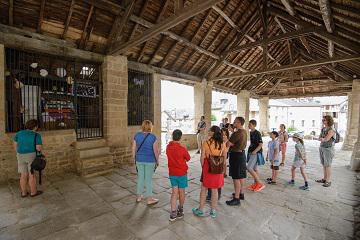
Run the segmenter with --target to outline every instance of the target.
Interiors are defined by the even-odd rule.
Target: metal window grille
[[[141,125],[143,120],[149,120],[153,121],[153,98],[152,83],[153,85],[152,76],[150,73],[141,72],[136,70],[129,69],[128,72],[128,126],[134,126]]]
[[[38,119],[40,130],[76,129],[77,139],[102,137],[103,131],[102,106],[102,85],[100,79],[100,64],[84,63],[71,59],[67,59],[44,54],[41,54],[6,48],[6,130],[9,132],[15,132],[23,128],[27,120],[34,119]]]

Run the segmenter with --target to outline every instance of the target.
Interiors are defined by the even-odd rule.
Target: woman
[[[38,128],[38,121],[33,119],[26,122],[25,126],[25,130],[21,130],[17,132],[14,138],[14,147],[17,153],[18,169],[19,174],[20,172],[20,181],[21,197],[27,197],[29,193],[27,189],[28,185],[30,189],[30,196],[33,197],[37,196],[43,193],[42,191],[38,191],[36,187],[36,179],[35,174],[30,173],[31,165],[36,156],[36,151],[40,152],[42,147],[42,140],[41,135],[36,132]]]
[[[331,185],[331,167],[332,161],[334,157],[335,131],[333,127],[334,121],[332,117],[330,116],[324,116],[322,120],[323,124],[323,127],[319,138],[320,144],[319,153],[320,151],[320,157],[321,163],[323,166],[324,177],[321,179],[315,181],[321,184],[322,182],[324,187],[330,187]]]
[[[209,164],[208,160],[210,155],[215,156],[223,156],[225,159],[227,154],[226,145],[224,144],[222,132],[218,126],[212,126],[208,133],[209,139],[203,144],[200,158],[202,169],[202,183],[200,195],[200,204],[198,208],[191,209],[195,215],[200,217],[205,215],[203,211],[205,205],[206,195],[207,190],[211,189],[211,205],[210,216],[215,219],[217,215],[216,210],[218,199],[218,193],[217,189],[222,188],[224,184],[224,173],[216,174],[209,173]],[[224,167],[226,167],[226,162],[224,162]]]
[[[285,162],[286,149],[288,140],[288,134],[286,130],[286,126],[284,124],[280,124],[280,128],[279,135],[278,139],[280,144],[280,150],[282,158],[282,162],[281,160],[280,166],[284,166]]]
[[[134,137],[132,151],[138,173],[137,184],[137,202],[141,202],[143,197],[142,195],[144,191],[144,186],[146,186],[146,192],[145,196],[147,199],[147,204],[152,205],[158,203],[158,199],[153,198],[152,185],[152,179],[154,172],[156,168],[159,164],[159,159],[158,142],[156,136],[152,132],[153,126],[152,122],[148,120],[144,120],[141,127],[142,131],[137,133]]]

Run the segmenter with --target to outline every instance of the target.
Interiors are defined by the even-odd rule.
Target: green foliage
[[[289,132],[297,131],[298,130],[294,127],[290,127],[286,130]]]
[[[211,114],[211,121],[217,121],[217,119],[215,115]]]

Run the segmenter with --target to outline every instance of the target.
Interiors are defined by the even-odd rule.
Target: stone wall
[[[342,149],[345,150],[352,150],[357,140],[358,136],[359,123],[359,119],[360,93],[360,81],[358,80],[353,80],[352,92],[351,93],[349,97],[348,108],[348,119],[347,130]]]

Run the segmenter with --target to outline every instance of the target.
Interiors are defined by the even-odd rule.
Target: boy
[[[272,172],[272,177],[267,179],[269,185],[270,184],[276,184],[280,163],[279,158],[279,142],[277,139],[279,135],[279,133],[275,131],[272,131],[270,135],[271,140],[268,144],[268,150],[267,154],[266,159],[268,162],[270,159]]]
[[[177,129],[173,131],[172,136],[173,141],[169,143],[166,149],[167,158],[168,158],[169,177],[171,184],[172,188],[171,201],[171,211],[169,220],[172,221],[183,218],[183,208],[185,200],[185,188],[188,187],[187,171],[188,169],[187,163],[190,159],[190,155],[185,147],[181,145],[179,141],[181,140],[182,134],[181,130]],[[178,208],[176,207],[178,197],[179,199],[179,204]]]
[[[258,192],[264,189],[265,185],[260,180],[257,168],[258,154],[262,154],[262,147],[263,143],[262,139],[261,134],[256,128],[257,123],[254,119],[249,121],[248,127],[250,130],[250,145],[248,149],[248,153],[247,157],[248,161],[247,165],[247,169],[251,175],[254,179],[255,183],[249,186],[248,189]]]

